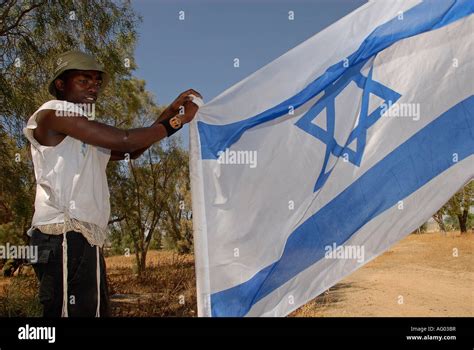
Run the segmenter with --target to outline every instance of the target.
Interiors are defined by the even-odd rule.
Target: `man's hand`
[[[181,106],[185,106],[186,101],[192,101],[192,97],[188,96],[190,95],[194,95],[198,97],[203,98],[202,97],[200,93],[193,89],[189,89],[180,94],[170,105],[168,108],[175,114],[179,113],[179,109]]]
[[[160,116],[156,122],[158,123],[163,120],[174,116],[178,114],[183,124],[191,121],[194,117],[198,109],[198,106],[191,102],[193,98],[189,95],[194,95],[200,98],[202,98],[200,93],[193,89],[189,89],[180,94],[163,112]],[[184,107],[184,114],[180,114],[181,110],[180,109],[181,106]]]
[[[184,114],[180,114],[179,117],[180,117],[183,124],[188,123],[193,119],[197,112],[199,108],[196,104],[192,102],[192,99],[185,101],[183,105],[184,109]]]

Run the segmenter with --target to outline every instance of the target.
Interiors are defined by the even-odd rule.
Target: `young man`
[[[108,81],[108,75],[99,63],[90,55],[77,51],[69,51],[59,56],[56,62],[56,69],[49,85],[49,92],[57,99],[46,102],[30,117],[24,132],[31,144],[32,159],[37,183],[34,214],[31,229],[27,232],[31,237],[31,245],[38,246],[38,260],[33,266],[40,283],[39,297],[44,309],[43,315],[47,317],[72,316],[107,316],[109,312],[105,262],[100,249],[105,242],[110,211],[109,193],[106,175],[106,166],[109,160],[135,159],[154,143],[178,131],[182,125],[191,121],[199,108],[193,100],[200,101],[201,95],[193,89],[184,92],[167,108],[150,127],[122,130],[93,120],[94,104]],[[184,114],[179,113],[180,106],[184,106]]]

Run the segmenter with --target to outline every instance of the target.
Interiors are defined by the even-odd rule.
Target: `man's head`
[[[94,103],[97,98],[100,91],[104,88],[108,81],[108,75],[99,63],[91,56],[79,51],[69,51],[60,55],[56,61],[56,67],[54,75],[49,84],[49,92],[58,99],[65,100],[75,103]]]

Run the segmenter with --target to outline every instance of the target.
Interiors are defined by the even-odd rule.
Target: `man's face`
[[[72,70],[66,72],[66,76],[64,80],[58,78],[55,82],[56,89],[61,92],[63,98],[67,101],[75,103],[86,103],[90,104],[95,103],[98,97],[102,83],[102,73],[97,71]]]

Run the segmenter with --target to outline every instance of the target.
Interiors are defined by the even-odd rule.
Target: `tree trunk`
[[[462,215],[457,215],[458,220],[459,222],[461,233],[466,233],[467,231],[467,226],[468,210],[464,209]]]
[[[147,250],[144,250],[142,253],[142,268],[143,270],[142,269],[143,273],[146,269],[146,264]]]
[[[139,261],[138,266],[138,276],[141,277],[143,276],[146,269],[146,258],[147,252],[146,250],[142,250],[141,252]]]
[[[433,215],[433,218],[440,228],[440,229],[442,232],[446,232],[447,231],[446,226],[444,223],[443,219],[443,215],[437,213]]]
[[[141,266],[140,259],[140,254],[137,248],[135,251],[136,262],[137,266],[137,273],[138,277],[141,277],[141,271],[140,264]]]

